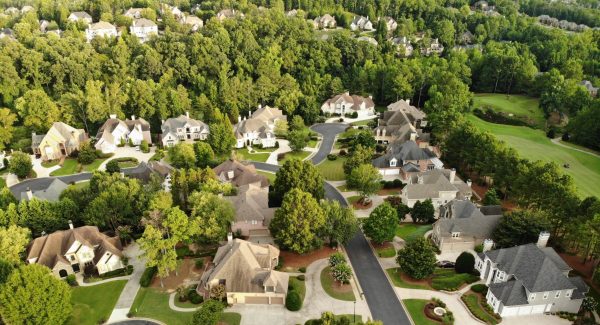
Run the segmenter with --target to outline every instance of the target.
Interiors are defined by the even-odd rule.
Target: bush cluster
[[[327,157],[328,160],[332,161],[337,160],[338,156],[334,154],[328,154]]]
[[[143,287],[148,287],[151,283],[157,271],[157,267],[149,267],[147,268],[146,268],[140,279],[140,285]]]
[[[477,293],[480,293],[485,295],[487,292],[488,288],[486,285],[482,284],[476,284],[472,286],[471,285],[471,290]]]
[[[291,311],[297,311],[301,309],[302,305],[302,303],[300,295],[294,290],[288,292],[285,303],[287,309]]]

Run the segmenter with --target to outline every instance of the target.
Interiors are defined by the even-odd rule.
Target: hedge
[[[488,289],[488,288],[486,285],[482,284],[476,284],[472,286],[471,285],[471,290],[477,293],[481,293],[485,295]]]
[[[294,292],[293,290],[288,292],[285,303],[287,309],[291,311],[297,311],[301,309],[302,303],[300,295],[295,291]]]
[[[146,268],[140,279],[140,285],[143,287],[148,287],[151,283],[157,271],[157,267],[149,267],[147,268]]]

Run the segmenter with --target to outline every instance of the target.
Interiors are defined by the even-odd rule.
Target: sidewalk
[[[140,255],[142,254],[137,243],[133,243],[126,248],[123,252],[129,259],[129,263],[134,266],[134,271],[130,276],[129,280],[122,291],[109,319],[107,323],[112,323],[125,320],[128,320],[127,315],[133,304],[135,298],[140,287],[139,281],[145,269],[145,262]]]

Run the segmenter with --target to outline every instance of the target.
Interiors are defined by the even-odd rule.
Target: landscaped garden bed
[[[400,271],[399,268],[391,268],[386,270],[395,286],[406,288],[443,291],[456,291],[468,284],[478,281],[479,277],[475,275],[466,273],[457,273],[452,269],[446,269],[438,268],[435,270],[433,275],[428,278],[420,280],[414,279]]]
[[[305,254],[299,254],[288,251],[281,251],[279,259],[280,264],[279,269],[280,271],[289,272],[299,272],[306,269],[310,264],[317,260],[327,258],[333,253],[337,251],[327,246],[324,246],[319,249],[310,252]]]
[[[461,296],[461,299],[465,304],[469,310],[474,316],[487,324],[496,324],[500,323],[502,319],[499,315],[494,313],[491,307],[487,303],[484,298],[482,294],[470,291]]]
[[[362,210],[369,209],[372,205],[372,201],[368,201],[365,205],[364,198],[360,196],[352,196],[347,198],[348,202],[357,210]]]
[[[320,277],[321,284],[326,293],[330,296],[334,298],[339,300],[350,301],[354,301],[356,300],[353,292],[352,287],[349,283],[345,284],[340,283],[335,281],[331,274],[331,268],[328,266],[322,270]]]

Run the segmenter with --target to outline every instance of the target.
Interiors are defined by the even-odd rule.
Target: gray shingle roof
[[[503,215],[487,216],[481,215],[467,218],[447,219],[440,219],[435,223],[439,225],[439,227],[442,237],[451,237],[452,232],[460,232],[462,236],[470,236],[481,239],[489,238],[501,219]]]
[[[181,115],[175,118],[170,118],[165,121],[164,122],[161,127],[162,133],[165,134],[172,132],[174,134],[176,134],[178,128],[184,128],[186,125],[191,127],[195,127],[200,126],[201,128],[201,132],[204,130],[208,131],[209,128],[208,125],[201,121],[190,118],[185,115]]]
[[[477,207],[477,206],[468,200],[453,200],[448,203],[440,207],[439,213],[440,217],[451,218],[463,218],[480,217],[484,215]],[[501,212],[496,215],[501,215]],[[448,216],[445,215],[448,214]]]
[[[46,200],[52,202],[58,201],[61,193],[69,186],[58,178],[41,178],[38,182],[34,182],[35,188],[30,188],[33,197],[42,200]],[[27,192],[23,192],[21,193],[13,193],[16,197],[22,200],[29,200],[27,196]]]
[[[403,143],[395,142],[389,145],[386,154],[373,160],[372,163],[375,167],[382,168],[390,167],[390,161],[395,158],[398,162],[398,167],[406,161],[410,161],[429,160],[437,156],[430,150],[426,148],[420,148],[416,142],[412,141],[408,141]]]
[[[522,282],[519,280],[511,280],[506,282],[490,284],[489,288],[496,298],[497,298],[506,306],[527,305],[528,302],[525,289]]]
[[[439,197],[439,192],[444,191],[450,192],[455,190],[457,193],[459,198],[463,194],[470,192],[468,185],[463,182],[456,175],[454,183],[449,182],[449,176],[450,170],[443,170],[433,169],[420,174],[409,175],[409,184],[404,188],[403,192],[405,192],[408,199],[418,200],[430,198],[435,198]],[[418,180],[419,176],[423,178],[423,183],[419,185]]]

